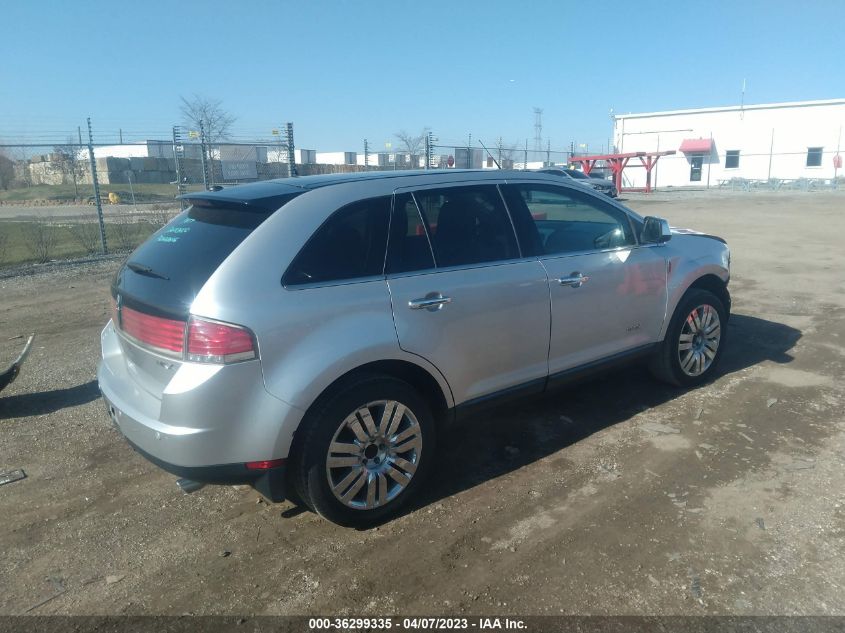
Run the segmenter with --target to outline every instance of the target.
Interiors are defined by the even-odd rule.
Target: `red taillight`
[[[286,459],[275,459],[273,460],[268,460],[251,462],[247,462],[245,465],[247,469],[252,470],[266,470],[274,468],[285,464]]]
[[[139,312],[125,306],[120,307],[120,328],[123,333],[149,346],[158,351],[173,355],[181,356],[184,348],[184,341],[185,323],[182,321],[153,316]]]
[[[202,319],[197,317],[191,317],[188,326],[188,348],[187,360],[198,362],[225,363],[251,359],[255,357],[255,350],[252,336],[248,330],[240,327]]]

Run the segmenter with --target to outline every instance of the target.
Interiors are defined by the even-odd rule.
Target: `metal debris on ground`
[[[4,485],[10,483],[26,478],[26,474],[23,469],[17,469],[9,471],[0,471],[0,485]]]
[[[759,517],[758,516],[755,520],[755,524],[762,530],[766,530],[765,526],[764,519]]]
[[[766,403],[767,408],[771,408],[772,406],[778,402],[778,398],[769,398]]]
[[[46,598],[32,605],[25,610],[24,613],[28,613],[34,610],[67,592],[67,588],[65,587],[63,579],[54,577],[47,578],[50,582],[54,589],[54,593]]]
[[[701,600],[702,596],[702,591],[700,578],[694,574],[691,578],[690,587],[690,592],[696,599]]]
[[[810,460],[799,460],[784,466],[784,469],[788,471],[801,470],[812,469],[815,467],[815,463]]]

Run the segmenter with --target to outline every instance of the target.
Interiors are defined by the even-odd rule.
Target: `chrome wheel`
[[[721,328],[719,315],[716,309],[705,303],[693,309],[687,317],[681,330],[678,346],[678,357],[681,369],[686,375],[693,377],[699,376],[709,369],[716,357],[721,337]]]
[[[337,499],[350,508],[364,510],[384,506],[397,497],[408,485],[416,472],[422,448],[422,435],[420,425],[410,409],[397,401],[374,401],[356,410],[346,417],[333,436],[326,459],[326,474],[330,488]]]

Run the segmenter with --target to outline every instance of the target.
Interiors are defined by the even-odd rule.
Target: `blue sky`
[[[0,140],[36,142],[63,139],[91,115],[98,141],[112,141],[121,127],[126,139],[163,138],[179,119],[179,96],[197,93],[220,99],[236,118],[236,138],[264,138],[283,121],[295,121],[297,146],[322,150],[361,150],[365,136],[377,150],[399,130],[417,131],[429,125],[443,143],[464,143],[468,133],[490,145],[501,135],[506,143],[533,143],[533,107],[543,107],[543,139],[564,150],[572,140],[599,150],[611,135],[610,108],[617,113],[738,104],[743,79],[747,80],[746,103],[845,97],[845,1],[740,2],[571,2],[353,1],[201,2],[30,1],[6,2],[0,24]]]

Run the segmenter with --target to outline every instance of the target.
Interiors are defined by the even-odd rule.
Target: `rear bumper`
[[[110,322],[101,334],[103,355],[97,374],[100,389],[114,422],[128,442],[151,461],[166,470],[185,478],[208,483],[251,483],[261,490],[269,480],[274,491],[283,477],[277,473],[246,470],[245,463],[287,458],[294,432],[305,412],[275,397],[265,390],[260,364],[252,361],[223,366],[207,366],[185,363],[173,370],[171,378],[157,392],[150,389],[150,380],[144,381],[139,364],[126,356],[122,342]]]
[[[128,444],[146,459],[163,470],[178,477],[206,484],[226,485],[249,484],[270,501],[279,502],[285,500],[285,464],[268,469],[256,470],[249,469],[244,463],[223,464],[202,466],[182,466],[165,461],[147,452],[124,435]],[[113,405],[105,395],[103,396],[109,416],[117,429],[122,433],[121,423],[127,423],[127,416]]]

